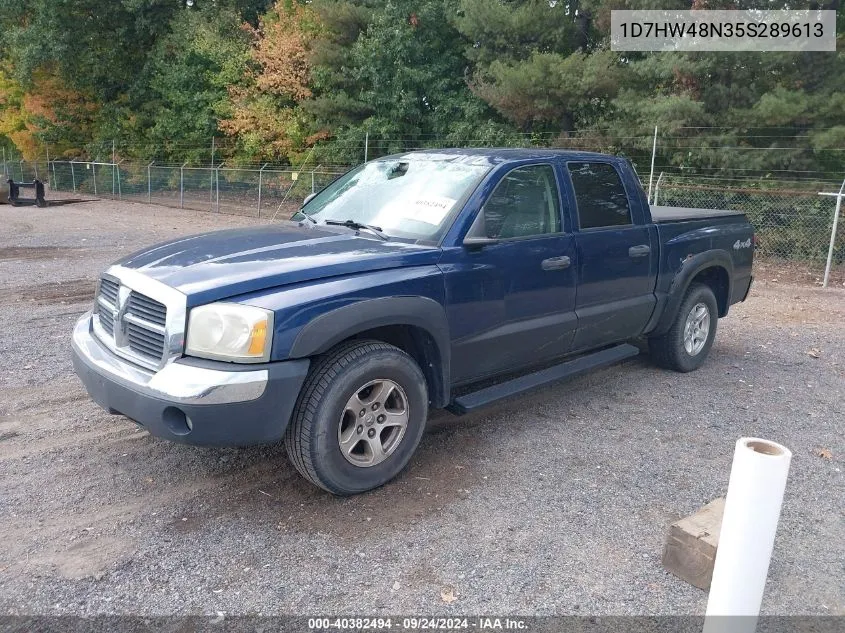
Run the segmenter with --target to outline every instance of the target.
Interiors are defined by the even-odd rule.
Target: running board
[[[465,414],[503,399],[522,394],[536,388],[576,376],[598,368],[614,364],[622,360],[638,355],[641,350],[630,344],[621,344],[616,346],[582,356],[536,372],[518,377],[456,398],[446,408],[451,412],[459,415]]]

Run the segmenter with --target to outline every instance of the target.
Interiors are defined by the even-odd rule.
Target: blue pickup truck
[[[354,494],[380,486],[401,472],[419,443],[430,409],[443,407],[459,414],[640,353],[632,341],[646,341],[656,364],[686,373],[699,367],[710,352],[719,318],[747,296],[752,281],[753,229],[741,212],[650,207],[632,166],[625,159],[600,154],[552,150],[457,149],[409,153],[387,157],[358,166],[309,199],[290,221],[181,238],[128,256],[101,274],[93,309],[74,326],[73,364],[93,400],[109,411],[127,416],[161,438],[202,445],[246,445],[284,440],[290,460],[304,477],[333,494]]]

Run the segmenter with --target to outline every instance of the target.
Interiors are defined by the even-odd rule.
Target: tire
[[[418,445],[423,433],[428,413],[428,395],[424,374],[412,358],[397,347],[378,341],[351,341],[340,345],[314,360],[299,397],[284,439],[287,453],[295,468],[309,481],[335,495],[351,495],[374,489],[390,481],[406,466]],[[387,396],[384,402],[379,401],[379,394]],[[401,424],[404,416],[406,420],[403,431]]]
[[[718,305],[714,294],[710,286],[695,283],[690,286],[679,308],[671,327],[665,335],[649,338],[649,349],[651,356],[657,365],[680,372],[688,372],[698,369],[705,361],[710,351],[716,334],[718,319]],[[695,311],[700,319],[707,319],[707,335],[691,338],[687,335],[695,333],[695,321],[702,322],[691,314]],[[692,332],[687,331],[687,319],[693,319]],[[702,308],[706,309],[706,317],[702,317]],[[703,328],[699,328],[700,334]]]

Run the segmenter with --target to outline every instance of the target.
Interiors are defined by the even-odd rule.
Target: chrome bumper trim
[[[248,401],[258,399],[265,391],[269,376],[266,369],[247,371],[224,371],[171,362],[156,372],[131,364],[104,347],[102,343],[92,335],[92,315],[90,311],[77,321],[73,334],[72,345],[89,366],[104,377],[144,395],[180,404],[222,404]]]

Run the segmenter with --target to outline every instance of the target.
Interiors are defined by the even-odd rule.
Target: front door
[[[514,168],[503,177],[484,205],[466,237],[485,237],[496,241],[490,244],[449,249],[441,262],[445,275],[448,310],[453,339],[451,371],[454,384],[529,366],[565,354],[570,348],[576,327],[575,306],[575,280],[576,258],[574,237],[563,231],[559,190],[555,171],[549,163]]]

